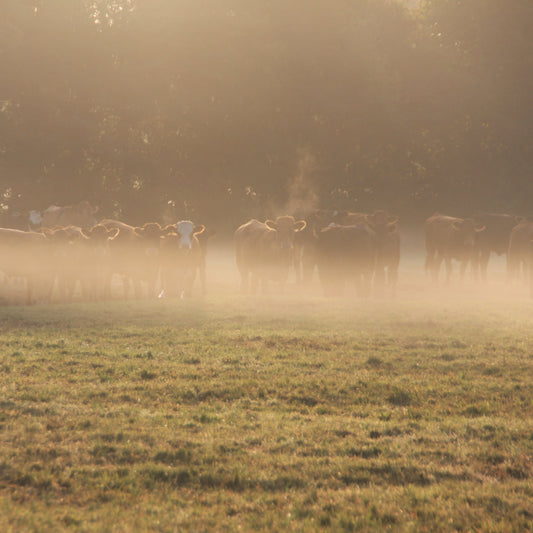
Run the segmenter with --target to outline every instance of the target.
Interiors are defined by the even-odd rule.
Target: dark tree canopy
[[[335,205],[361,211],[384,207],[413,222],[438,209],[460,215],[479,209],[529,213],[533,189],[533,42],[530,29],[533,5],[529,0],[431,0],[416,2],[385,0],[310,1],[260,0],[4,0],[0,6],[0,201],[3,211],[37,209],[86,199],[99,206],[102,213],[137,223],[159,218],[170,207],[178,215],[232,228],[251,216],[272,216],[283,211],[304,212],[314,206]]]

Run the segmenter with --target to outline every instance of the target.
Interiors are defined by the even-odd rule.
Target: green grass
[[[0,531],[211,531],[263,530],[282,531],[525,531],[533,529],[533,303],[523,300],[485,299],[483,304],[466,299],[433,305],[429,301],[331,302],[318,297],[212,298],[201,301],[166,301],[0,308]]]

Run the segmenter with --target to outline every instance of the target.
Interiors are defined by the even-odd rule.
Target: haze
[[[281,214],[305,216],[318,206],[369,212],[383,208],[399,218],[405,244],[421,247],[421,223],[435,211],[465,218],[481,211],[529,215],[531,210],[533,54],[529,23],[533,15],[531,3],[478,0],[468,2],[361,0],[332,4],[323,0],[305,2],[229,0],[197,1],[154,0],[34,1],[5,0],[0,8],[0,58],[3,70],[0,91],[0,182],[2,225],[8,227],[13,215],[86,200],[99,208],[99,218],[117,218],[135,226],[150,221],[189,219],[217,230],[220,244],[227,241],[237,226],[253,217],[262,220]]]

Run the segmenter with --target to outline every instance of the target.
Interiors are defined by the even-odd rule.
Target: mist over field
[[[0,531],[405,531],[458,532],[533,531],[533,265],[533,2],[517,0],[114,0],[0,0]]]

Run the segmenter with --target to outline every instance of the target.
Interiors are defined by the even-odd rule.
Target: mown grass
[[[533,369],[532,304],[524,300],[487,299],[483,302],[450,299],[437,305],[428,300],[366,303],[330,302],[318,297],[213,298],[202,301],[167,301],[0,308],[0,531],[78,530],[83,531],[228,531],[245,530],[300,531],[525,531],[533,529]]]

